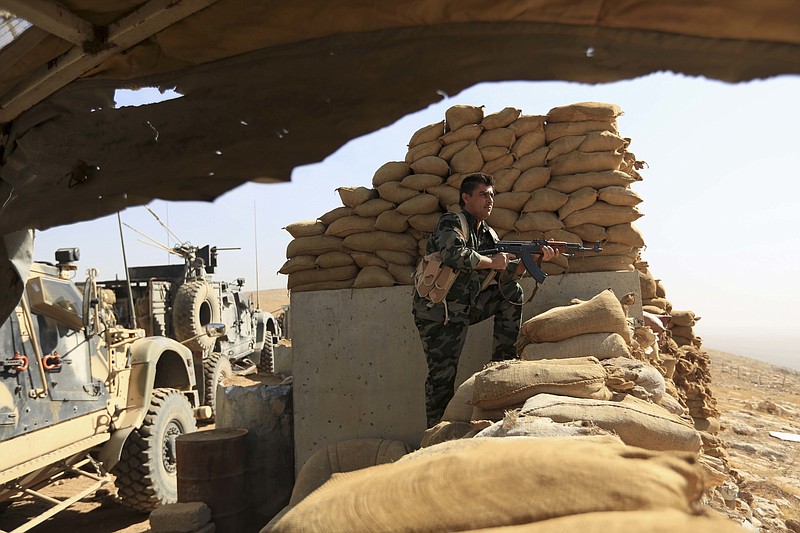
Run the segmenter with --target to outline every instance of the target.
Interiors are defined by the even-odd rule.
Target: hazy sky
[[[321,163],[295,169],[290,184],[246,184],[211,203],[154,201],[150,206],[178,237],[199,246],[238,247],[242,250],[220,252],[217,279],[245,278],[247,289],[264,288],[285,288],[287,278],[276,273],[283,263],[290,236],[283,228],[292,222],[313,219],[342,204],[335,189],[342,186],[370,186],[373,173],[386,161],[403,161],[411,134],[425,125],[442,120],[446,109],[457,104],[483,105],[487,115],[512,105],[526,114],[545,114],[552,108],[586,100],[618,104],[625,113],[618,121],[621,136],[633,139],[629,149],[649,165],[641,171],[644,180],[631,186],[645,201],[638,208],[646,215],[636,222],[648,245],[643,255],[656,279],[662,279],[674,309],[690,309],[703,318],[694,329],[708,347],[761,358],[800,369],[798,322],[800,318],[800,173],[797,169],[800,77],[789,76],[735,85],[662,73],[635,80],[596,85],[556,82],[512,82],[480,84],[400,120],[384,129],[354,140]],[[35,259],[52,260],[55,249],[74,245],[81,248],[80,271],[94,265],[103,279],[122,277],[123,269],[117,217],[113,216],[37,233]],[[167,253],[140,242],[144,238],[127,228],[123,228],[129,266],[168,263]],[[122,221],[171,247],[175,242],[143,206],[121,212]]]

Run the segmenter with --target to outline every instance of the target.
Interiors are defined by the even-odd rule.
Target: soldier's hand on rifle
[[[496,254],[491,257],[492,264],[490,269],[497,270],[504,270],[508,266],[510,258],[512,258],[512,254],[502,252]]]
[[[542,261],[549,261],[554,258],[560,255],[560,251],[550,246],[544,246],[541,248],[542,256]]]

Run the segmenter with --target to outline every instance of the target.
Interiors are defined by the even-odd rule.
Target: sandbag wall
[[[384,163],[374,174],[371,187],[339,187],[337,191],[343,204],[313,220],[294,223],[285,228],[294,238],[287,247],[287,261],[278,272],[288,275],[288,288],[293,291],[377,287],[413,284],[413,269],[441,213],[458,209],[459,188],[464,175],[479,171],[492,174],[497,182],[494,209],[488,221],[504,240],[527,240],[545,238],[590,244],[603,240],[603,251],[568,258],[562,256],[542,266],[546,273],[633,270],[638,251],[645,241],[633,222],[643,215],[636,206],[643,200],[629,187],[642,178],[637,171],[643,164],[627,149],[631,140],[619,136],[616,119],[623,113],[617,105],[589,102],[554,108],[546,115],[522,115],[519,109],[509,107],[486,116],[482,107],[457,105],[447,109],[444,120],[421,128],[410,139],[405,160]]]

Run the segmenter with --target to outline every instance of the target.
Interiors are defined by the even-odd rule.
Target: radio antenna
[[[256,309],[260,311],[260,302],[259,279],[259,270],[258,265],[259,261],[258,248],[258,231],[257,216],[256,203],[254,200],[254,229],[255,251],[255,270],[256,292]]]

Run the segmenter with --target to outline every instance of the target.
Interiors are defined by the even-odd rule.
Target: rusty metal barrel
[[[249,497],[247,489],[247,451],[246,442],[247,428],[221,428],[180,435],[176,440],[178,501],[182,503],[195,502],[204,502],[209,506],[214,524],[218,533],[250,531],[248,515]]]

